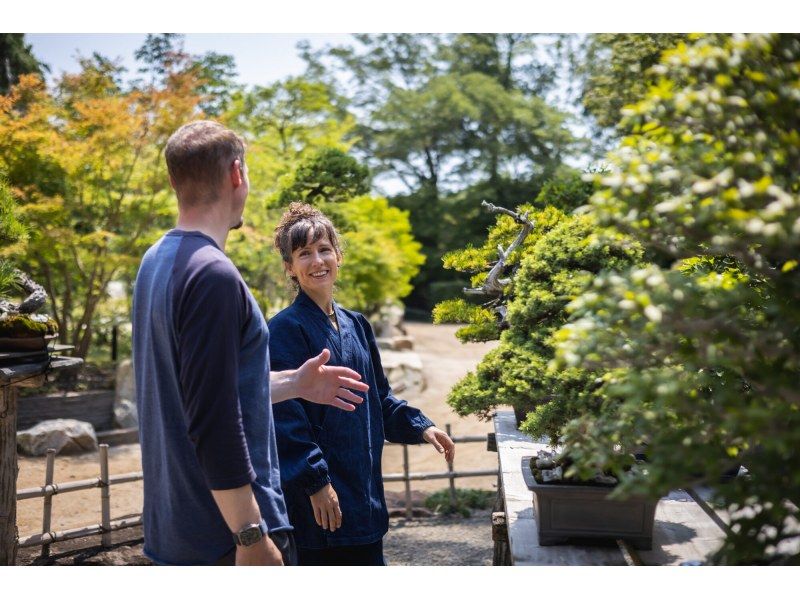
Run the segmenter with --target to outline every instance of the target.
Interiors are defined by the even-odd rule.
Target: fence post
[[[17,473],[18,469],[16,435],[17,431],[17,387],[9,385],[4,377],[0,377],[0,443],[0,566],[15,564],[17,550],[18,530],[16,523],[17,512],[16,501]]]
[[[118,325],[115,323],[112,327],[111,350],[111,358],[112,362],[117,362],[118,348]]]
[[[42,532],[43,536],[50,533],[51,529],[52,503],[53,494],[47,493],[44,498],[43,509],[43,513]],[[54,480],[54,465],[56,450],[51,448],[47,450],[46,460],[45,491],[47,491],[47,487],[52,485]],[[46,543],[42,545],[41,554],[42,557],[50,557],[50,543]]]
[[[411,488],[409,476],[409,465],[408,446],[404,444],[403,447],[403,466],[405,490],[405,504],[406,514],[405,516],[406,520],[411,520],[413,515],[413,510],[411,498]]]
[[[101,544],[104,548],[111,546],[110,521],[110,491],[108,461],[108,444],[102,444],[99,446],[100,458],[101,482],[100,486],[101,490],[101,513],[102,521],[101,526],[103,530]]]
[[[457,498],[455,486],[454,467],[452,462],[448,461],[447,463],[448,473],[450,474],[448,478],[449,483],[450,495],[450,501],[451,511],[455,512],[456,507],[457,503]],[[452,438],[451,430],[451,426],[448,422],[446,425],[446,432],[448,436]]]

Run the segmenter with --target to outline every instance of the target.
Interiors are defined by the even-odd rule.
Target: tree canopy
[[[23,33],[0,33],[0,94],[6,94],[18,82],[21,75],[28,74],[36,74],[43,78],[45,72],[49,72],[49,67],[41,62],[33,55],[31,46],[25,42]]]
[[[421,241],[427,260],[415,282],[409,305],[429,311],[435,301],[437,284],[447,296],[447,280],[463,285],[463,279],[441,267],[441,257],[467,239],[478,243],[490,220],[478,210],[482,199],[510,208],[534,197],[543,181],[559,169],[576,142],[566,126],[567,114],[548,103],[543,96],[554,85],[555,69],[537,53],[536,36],[529,34],[461,34],[453,35],[382,34],[355,36],[357,44],[306,52],[310,77],[323,80],[336,89],[339,99],[357,118],[355,150],[364,155],[377,180],[397,180],[404,190],[389,197],[390,203],[409,212],[414,235]]]

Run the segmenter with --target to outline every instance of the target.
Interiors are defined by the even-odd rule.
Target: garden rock
[[[406,330],[403,325],[404,309],[398,305],[390,304],[386,304],[380,308],[376,318],[373,319],[372,323],[376,337],[389,338],[407,335]]]
[[[551,470],[544,470],[541,472],[542,476],[543,483],[550,483],[563,480],[563,471],[561,465]]]
[[[90,423],[72,419],[57,419],[43,421],[29,429],[17,432],[17,445],[20,452],[26,455],[35,456],[41,456],[46,455],[48,449],[53,448],[57,454],[73,454],[97,450],[98,444],[94,428]]]
[[[413,352],[387,350],[381,352],[381,359],[384,371],[394,394],[421,392],[425,387],[422,362],[418,354]]]
[[[380,337],[376,339],[378,345],[380,350],[412,351],[414,347],[413,337],[406,335],[400,335],[402,336],[386,337]]]
[[[114,416],[115,424],[120,428],[132,428],[138,426],[138,415],[135,396],[135,382],[133,369],[131,359],[126,359],[121,362],[117,368],[116,378],[114,408]]]

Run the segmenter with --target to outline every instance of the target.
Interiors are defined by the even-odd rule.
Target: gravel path
[[[405,566],[428,565],[446,566],[463,565],[492,565],[493,547],[491,533],[491,511],[473,511],[472,516],[468,518],[439,516],[408,521],[402,518],[390,519],[390,529],[384,540],[384,552],[389,566]]]
[[[491,533],[491,511],[474,511],[469,519],[458,516],[436,516],[420,518],[408,521],[401,517],[391,519],[389,532],[384,539],[384,552],[389,566],[418,566],[491,565],[493,552]],[[152,564],[142,553],[141,527],[112,534],[113,547],[109,550],[102,550],[99,545],[99,538],[88,538],[56,544],[52,549],[52,558],[44,561],[39,558],[40,548],[20,549],[17,561],[17,565],[93,565],[108,566],[135,565],[139,566]]]

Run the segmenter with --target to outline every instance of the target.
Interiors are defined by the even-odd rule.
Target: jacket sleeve
[[[330,482],[328,466],[321,449],[315,442],[310,423],[299,399],[292,399],[273,406],[273,410],[282,484],[288,487],[292,486],[311,496]]]
[[[410,406],[405,400],[400,400],[394,396],[384,372],[377,343],[371,326],[363,315],[358,314],[358,318],[367,340],[374,377],[381,404],[385,436],[388,441],[396,443],[409,444],[417,444],[422,442],[422,432],[435,424],[418,409]]]
[[[322,488],[330,482],[328,466],[322,451],[316,442],[311,423],[308,418],[301,399],[293,399],[272,405],[281,474],[281,482],[284,486],[298,489],[310,496]],[[307,342],[299,324],[286,318],[279,318],[269,323],[270,335],[270,359],[272,371],[295,369],[311,357]]]

